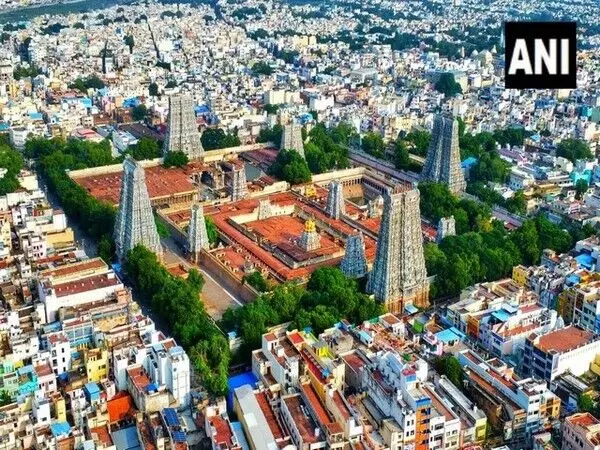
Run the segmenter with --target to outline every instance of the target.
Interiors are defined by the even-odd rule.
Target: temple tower
[[[326,212],[329,217],[336,219],[340,219],[345,213],[345,205],[344,200],[343,187],[342,183],[338,180],[330,181],[328,188],[329,188],[326,207]]]
[[[116,248],[116,253],[119,261],[123,261],[129,251],[140,243],[161,257],[162,249],[154,218],[145,180],[145,173],[143,167],[128,155],[123,164],[123,177],[118,211],[115,223],[114,233]]]
[[[209,242],[203,210],[203,206],[197,203],[194,203],[191,208],[191,217],[188,230],[188,252],[190,259],[196,263],[198,263],[199,255],[203,249],[208,251],[210,243]]]
[[[310,252],[319,249],[321,246],[320,237],[316,229],[316,226],[314,220],[308,219],[305,224],[305,229],[301,235],[299,242],[299,246],[305,250],[306,252]]]
[[[456,194],[465,191],[466,184],[461,166],[458,132],[458,124],[457,120],[439,114],[435,119],[432,133],[432,137],[427,156],[421,176],[421,180],[440,182],[446,183],[451,191]]]
[[[374,295],[375,299],[385,304],[388,310],[393,313],[402,313],[405,305],[412,304],[418,307],[428,307],[429,285],[426,272],[424,255],[419,202],[420,197],[418,189],[404,186],[398,186],[392,191],[388,191],[384,197],[384,206],[378,238],[374,265],[368,281],[367,290]]]
[[[240,165],[234,165],[231,174],[231,178],[230,193],[233,201],[243,200],[248,194],[246,177],[244,164],[243,163]]]
[[[190,160],[202,158],[204,155],[204,150],[201,141],[196,122],[193,100],[189,96],[181,94],[169,96],[169,110],[167,135],[164,143],[163,152],[166,156],[167,152],[181,151],[187,155]]]
[[[448,217],[443,217],[438,221],[436,240],[439,244],[446,236],[452,236],[456,235],[455,218],[452,216]]]
[[[341,271],[349,278],[360,278],[366,275],[368,271],[367,262],[365,255],[365,246],[362,231],[357,234],[347,238],[345,248],[345,254],[341,262],[340,267]]]
[[[304,148],[302,136],[302,128],[300,125],[292,123],[284,126],[282,135],[281,139],[280,150],[284,150],[284,149],[297,151],[304,158]]]

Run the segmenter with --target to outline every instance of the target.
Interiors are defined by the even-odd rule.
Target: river
[[[23,8],[0,12],[0,23],[16,22],[27,21],[42,15],[64,15],[72,13],[79,13],[112,7],[113,6],[131,3],[131,0],[84,0],[74,2],[53,4],[33,7]]]

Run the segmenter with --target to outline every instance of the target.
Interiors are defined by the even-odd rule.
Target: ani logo
[[[505,87],[517,89],[569,89],[576,88],[577,52],[576,37],[576,22],[505,22]]]

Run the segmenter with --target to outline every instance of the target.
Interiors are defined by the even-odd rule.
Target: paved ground
[[[204,277],[205,283],[202,294],[202,300],[204,303],[206,311],[216,320],[220,319],[224,311],[230,307],[237,307],[243,304],[242,300],[237,297],[222,286],[207,272],[201,267],[192,264],[184,258],[178,245],[170,238],[163,238],[161,241],[165,250],[164,259],[167,264],[179,263],[188,268],[193,266],[197,268]]]

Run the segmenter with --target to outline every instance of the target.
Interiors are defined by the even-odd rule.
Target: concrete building
[[[600,450],[600,420],[588,412],[578,413],[566,417],[562,425],[562,434],[563,438],[562,445],[563,450]]]
[[[592,362],[600,352],[600,340],[593,332],[574,326],[570,326],[543,333],[532,333],[525,342],[523,358],[523,373],[550,381],[569,370],[574,376],[579,376],[588,371]]]

